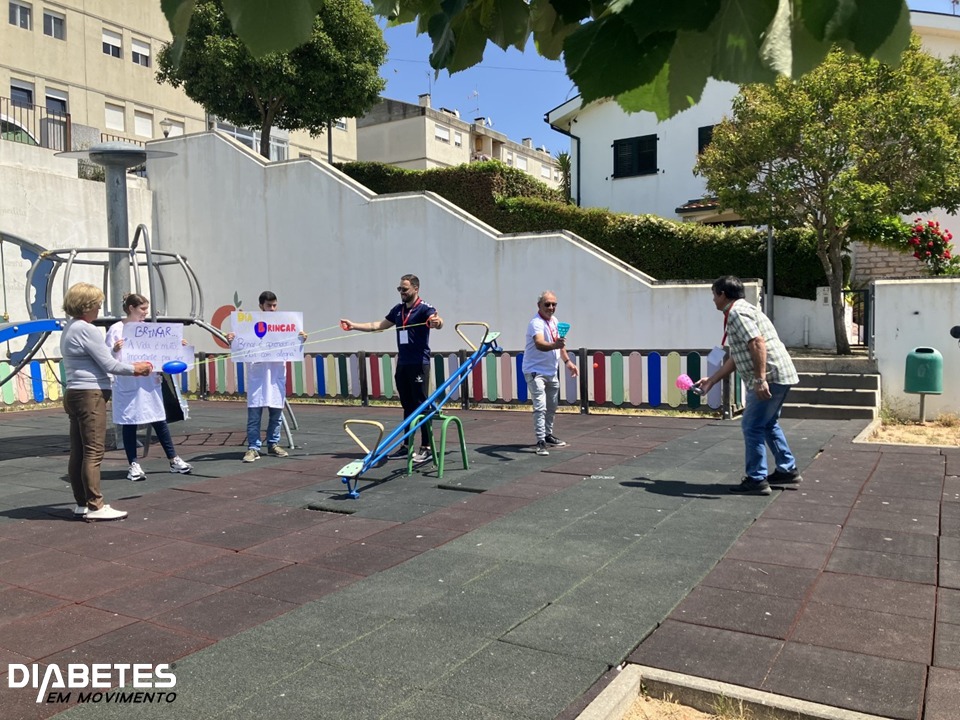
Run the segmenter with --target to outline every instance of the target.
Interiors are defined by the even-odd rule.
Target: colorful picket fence
[[[565,371],[561,387],[561,404],[580,406],[587,413],[590,407],[660,407],[696,409],[704,405],[716,410],[722,404],[719,386],[705,398],[676,388],[675,380],[682,373],[696,380],[709,374],[705,351],[631,351],[582,349],[569,354],[580,370],[580,377],[575,378]],[[377,400],[397,399],[394,383],[396,353],[360,353],[308,354],[303,361],[288,364],[287,393],[290,398]],[[476,404],[523,404],[528,402],[528,389],[522,372],[523,352],[490,354],[476,367],[454,400],[465,406]],[[244,366],[231,361],[228,354],[201,355],[193,366],[179,377],[182,392],[202,395],[241,396],[245,393]],[[5,405],[26,404],[58,399],[62,392],[59,380],[63,375],[61,362],[35,360],[0,388],[0,398]],[[438,386],[465,361],[465,353],[435,354],[431,365],[433,387]],[[741,383],[735,381],[732,405],[741,406]],[[6,377],[11,369],[8,363],[0,362],[0,378]]]

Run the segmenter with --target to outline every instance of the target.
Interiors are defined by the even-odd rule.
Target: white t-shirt
[[[556,317],[550,319],[549,323],[538,313],[531,319],[526,332],[526,341],[522,368],[524,373],[535,373],[539,375],[554,376],[558,373],[560,354],[560,349],[545,351],[538,350],[533,340],[536,334],[540,334],[545,342],[553,342],[559,337]]]

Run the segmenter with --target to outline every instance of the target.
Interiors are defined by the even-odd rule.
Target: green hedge
[[[422,171],[407,170],[377,163],[349,163],[338,166],[343,172],[378,194],[431,190],[503,233],[570,231],[658,280],[692,280],[711,281],[724,273],[746,278],[766,277],[766,232],[751,229],[722,227],[672,221],[649,215],[618,214],[602,209],[585,209],[563,203],[559,193],[524,172],[495,161]],[[777,233],[776,250],[775,287],[777,294],[815,300],[817,286],[827,284],[811,230],[790,230]]]

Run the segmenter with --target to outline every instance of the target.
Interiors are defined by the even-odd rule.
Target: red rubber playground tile
[[[670,619],[710,627],[760,635],[781,640],[786,639],[801,607],[800,599],[700,586],[693,590],[670,615]]]
[[[359,575],[353,575],[327,568],[304,564],[288,566],[269,574],[239,585],[235,589],[239,591],[293,603],[302,604],[313,601],[347,586],[361,579]]]
[[[134,622],[131,618],[80,605],[69,605],[41,615],[10,623],[4,626],[0,639],[0,646],[6,649],[35,660],[39,659]]]
[[[318,565],[350,574],[362,576],[368,576],[399,564],[420,554],[420,552],[392,546],[368,544],[362,541],[358,541],[341,547],[328,553],[320,555],[308,561],[309,564]]]
[[[747,687],[758,688],[783,646],[783,641],[756,635],[678,622],[668,619],[628,657],[630,662]]]
[[[21,588],[7,586],[0,590],[0,629],[6,623],[43,614],[68,603],[64,600]]]
[[[177,571],[176,575],[182,578],[220,587],[232,587],[275,571],[290,564],[286,561],[243,553],[232,553]]]
[[[900,660],[926,664],[931,656],[933,641],[933,624],[926,618],[922,619],[864,609],[814,603],[805,606],[791,637],[791,641]]]
[[[87,601],[85,605],[141,619],[148,619],[165,612],[223,590],[218,586],[175,577],[155,577],[106,593]]]
[[[464,533],[448,529],[419,525],[406,524],[391,528],[366,538],[367,543],[379,545],[387,545],[417,552],[422,552],[442,545]]]
[[[88,560],[84,562],[84,567],[43,580],[30,586],[35,591],[77,602],[82,602],[118,588],[130,585],[136,582],[155,578],[160,576],[143,569],[125,565]]]
[[[829,572],[825,572],[820,577],[810,597],[810,601],[819,603],[920,618],[933,621],[937,606],[937,589],[933,586],[887,579]],[[944,601],[941,595],[940,606]]]
[[[159,625],[208,638],[221,639],[253,627],[296,608],[296,604],[258,595],[228,589],[154,617],[152,621]]]
[[[118,560],[119,563],[163,573],[173,574],[185,568],[205,562],[218,557],[233,554],[231,550],[196,543],[173,540],[164,545],[136,553]]]
[[[211,644],[210,639],[169,629],[147,622],[136,622],[78,644],[65,651],[44,658],[44,662],[64,666],[69,663],[140,663],[155,664],[172,662]]]

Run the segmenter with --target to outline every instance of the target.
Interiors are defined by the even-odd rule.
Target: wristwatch
[[[755,378],[754,381],[754,387],[757,388],[761,386],[767,382],[765,378]]]

